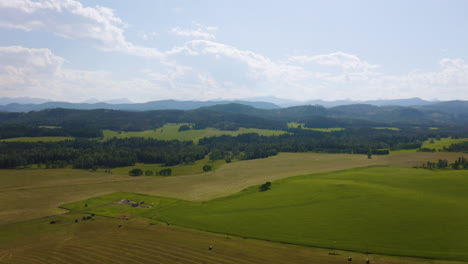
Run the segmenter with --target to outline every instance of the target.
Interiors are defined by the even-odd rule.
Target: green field
[[[288,125],[289,128],[298,128],[299,126],[303,129],[315,131],[324,132],[328,132],[341,131],[345,129],[346,128],[306,128],[303,123],[289,122]]]
[[[185,124],[166,124],[161,128],[153,130],[149,130],[138,132],[121,132],[121,133],[109,130],[104,130],[103,132],[105,141],[112,138],[118,138],[141,137],[158,139],[163,140],[172,140],[191,141],[198,142],[198,140],[207,137],[211,137],[225,135],[238,136],[236,135],[251,133],[256,133],[260,135],[269,136],[286,134],[287,132],[279,130],[273,130],[250,128],[241,128],[235,131],[224,131],[217,129],[213,128],[209,128],[198,130],[193,129],[184,131],[178,131],[180,126]]]
[[[399,131],[400,129],[401,128],[393,127],[374,127],[372,128],[381,130],[385,129],[388,130]]]
[[[440,150],[438,149],[442,150],[445,147],[447,147],[451,145],[452,144],[460,143],[463,142],[468,141],[468,138],[454,139],[450,137],[446,138],[440,138],[440,140],[435,139],[437,138],[432,138],[428,140],[423,143],[422,148],[426,148]],[[430,142],[433,141],[433,143]]]
[[[427,161],[434,161],[440,159],[455,160],[458,156],[462,155],[468,158],[468,154],[436,152],[416,152],[382,156],[374,155],[372,159],[368,159],[366,155],[335,154],[299,153],[283,153],[268,158],[228,163],[211,172],[190,175],[163,177],[144,176],[134,177],[129,176],[126,168],[123,175],[115,174],[90,172],[85,170],[67,169],[42,169],[0,170],[0,199],[3,203],[0,212],[0,225],[37,218],[64,212],[59,206],[65,204],[115,192],[131,192],[197,201],[204,201],[227,196],[254,185],[298,175],[323,172],[374,165],[420,166]]]
[[[117,216],[124,212],[187,227],[247,237],[305,245],[387,254],[402,255],[458,260],[468,260],[468,230],[465,223],[468,218],[468,196],[464,186],[468,186],[468,171],[435,171],[397,167],[369,167],[289,178],[273,182],[271,190],[259,193],[257,185],[234,195],[205,202],[192,202],[181,200],[126,193],[117,193],[108,195],[95,200],[83,201],[65,206],[70,209],[82,209],[84,201],[93,206],[123,199],[142,200],[155,206],[153,209],[142,209],[119,205],[92,210],[100,215]]]
[[[56,264],[85,263],[95,264],[108,263],[150,264],[157,263],[202,264],[255,264],[346,263],[348,257],[352,257],[354,262],[365,263],[365,259],[370,259],[371,263],[388,264],[461,264],[461,262],[456,262],[374,255],[368,255],[359,253],[275,243],[216,234],[183,228],[172,225],[167,225],[135,217],[128,220],[96,216],[94,220],[80,221],[84,213],[75,213],[7,227],[0,228],[0,264],[21,264],[52,263]],[[55,224],[48,224],[51,219],[59,221]],[[209,251],[207,246],[213,246],[213,250]],[[80,220],[77,224],[73,222],[76,218]]]
[[[55,142],[69,140],[74,140],[74,138],[72,137],[15,137],[17,138],[12,138],[4,139],[0,140],[0,141],[7,142]]]
[[[198,160],[191,164],[184,164],[173,166],[164,166],[160,164],[148,164],[138,163],[133,166],[121,167],[115,168],[110,171],[114,174],[124,174],[122,175],[128,174],[131,169],[137,168],[142,169],[144,172],[148,170],[153,171],[156,176],[156,172],[169,168],[172,170],[172,176],[189,175],[200,174],[204,172],[202,168],[204,165],[208,165],[212,166],[212,170],[215,170],[221,167],[225,162],[224,160],[210,161],[208,155],[202,160]],[[105,169],[98,169],[97,172],[105,172]]]

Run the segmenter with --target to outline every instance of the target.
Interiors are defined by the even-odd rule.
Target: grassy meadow
[[[208,155],[202,160],[198,160],[191,164],[182,164],[174,166],[164,166],[160,164],[150,164],[138,163],[133,166],[121,167],[115,168],[110,171],[114,174],[128,174],[131,169],[137,168],[142,169],[144,172],[148,170],[153,171],[155,176],[158,171],[169,168],[172,170],[172,176],[188,175],[199,174],[204,173],[203,169],[202,169],[204,165],[208,165],[212,166],[212,170],[215,170],[221,167],[225,162],[224,160],[210,161]],[[105,169],[98,169],[97,172],[105,172]]]
[[[216,264],[233,264],[334,263],[345,263],[350,255],[355,262],[362,263],[368,258],[374,263],[387,264],[403,264],[410,263],[423,264],[427,263],[436,264],[461,264],[461,262],[443,261],[375,255],[367,255],[360,253],[274,243],[270,242],[216,234],[183,228],[172,225],[168,226],[157,222],[135,217],[127,220],[96,216],[94,220],[81,221],[83,213],[76,213],[8,227],[0,228],[0,263],[28,264],[35,263],[53,263],[57,264],[76,263],[136,263],[140,264],[145,263]],[[57,220],[56,224],[48,224],[51,219]],[[73,223],[76,218],[80,219],[79,223]],[[213,246],[213,250],[209,251],[208,246]]]
[[[203,202],[197,202],[128,193],[117,193],[94,199],[64,206],[72,210],[81,209],[84,202],[94,206],[124,199],[130,199],[136,201],[144,200],[146,204],[152,204],[155,208],[148,209],[132,208],[126,205],[118,205],[92,210],[97,214],[115,217],[125,213],[170,223],[180,226],[245,237],[296,244],[384,254],[414,256],[468,261],[468,230],[465,223],[468,216],[468,195],[464,186],[468,186],[468,171],[441,170],[437,171],[398,167],[378,166],[294,177],[273,182],[271,190],[259,193],[258,186],[248,188],[239,193],[226,197]]]
[[[304,123],[289,122],[288,125],[289,128],[297,128],[301,127],[303,129],[315,131],[324,132],[328,132],[341,131],[345,129],[346,128],[308,128],[304,127]]]
[[[184,131],[179,131],[180,126],[185,124],[171,124],[169,123],[160,128],[153,130],[149,130],[138,132],[119,132],[108,130],[103,130],[104,137],[104,141],[113,138],[122,138],[137,137],[152,138],[162,140],[172,140],[191,141],[198,142],[198,140],[207,137],[211,137],[225,135],[229,135],[236,136],[241,134],[254,133],[261,135],[267,136],[280,135],[287,133],[287,132],[279,130],[273,130],[250,128],[241,128],[235,131],[224,131],[217,129],[213,128],[209,128],[198,130],[193,129]]]
[[[432,138],[428,140],[423,143],[422,148],[426,148],[440,150],[438,149],[442,150],[445,147],[447,147],[451,145],[451,144],[455,144],[463,142],[468,141],[468,138],[454,139],[450,137],[446,138],[440,138],[440,140],[435,139],[437,138]]]
[[[225,164],[211,172],[187,175],[163,177],[148,176],[130,177],[125,168],[125,175],[94,172],[72,169],[40,169],[0,170],[0,199],[3,203],[0,212],[0,225],[33,219],[64,212],[59,206],[70,203],[116,192],[130,192],[168,197],[194,201],[204,201],[227,196],[240,191],[250,186],[298,175],[375,165],[421,166],[424,162],[442,159],[454,160],[462,154],[454,153],[439,153],[420,152],[416,153],[404,153],[396,155],[378,156],[374,155],[372,160],[365,155],[336,154],[298,153],[284,153],[264,159],[242,161]],[[463,155],[468,158],[468,154]]]
[[[393,127],[373,127],[374,129],[383,130],[388,130],[399,131],[400,129],[401,128]]]

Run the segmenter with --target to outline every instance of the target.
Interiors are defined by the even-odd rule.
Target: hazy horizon
[[[298,101],[321,100],[352,100],[356,101],[402,99],[418,97],[425,100],[468,100],[468,18],[465,13],[468,7],[467,1],[287,1],[221,1],[165,1],[53,0],[36,1],[28,0],[8,0],[0,2],[0,54],[0,97],[27,97],[46,98],[53,101],[81,102],[94,98],[100,101],[124,98],[137,103],[167,99],[184,100],[241,100],[247,98],[270,96]]]

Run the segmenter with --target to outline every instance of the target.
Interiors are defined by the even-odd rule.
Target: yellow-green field
[[[386,165],[415,166],[429,160],[433,161],[442,158],[453,160],[463,154],[453,153],[404,153],[396,155],[378,156],[368,159],[366,155],[304,153],[280,153],[279,155],[263,159],[242,161],[226,164],[211,172],[191,175],[163,177],[130,176],[69,169],[48,169],[0,170],[0,199],[2,206],[0,213],[0,225],[11,224],[67,212],[58,206],[116,192],[127,192],[170,197],[194,201],[205,201],[233,194],[251,186],[292,176],[374,165]],[[345,260],[348,255],[352,256],[357,260],[364,260],[364,254],[336,251],[339,255],[327,255],[331,250],[326,250],[256,241],[216,235],[168,226],[152,225],[140,219],[132,219],[128,221],[98,217],[96,221],[72,223],[76,215],[57,216],[59,223],[51,226],[48,220],[4,226],[0,226],[0,263],[42,263],[52,257],[54,263],[149,263],[155,262],[170,263],[163,258],[181,250],[193,250],[187,260],[173,260],[180,263],[338,263]],[[375,263],[454,263],[454,262],[399,258],[371,255]],[[207,240],[214,245],[218,259],[209,260],[198,254],[207,251]],[[144,244],[152,253],[140,251]],[[173,248],[163,247],[164,242]],[[234,258],[227,262],[219,260]],[[123,227],[117,228],[120,223]]]
[[[384,129],[388,130],[399,131],[400,129],[401,128],[393,127],[372,127],[375,129],[382,130],[386,130]]]
[[[0,140],[0,141],[7,142],[55,142],[69,140],[74,140],[74,138],[72,137],[15,137],[17,138],[12,138],[4,139]]]
[[[207,137],[211,137],[225,135],[238,136],[236,135],[251,133],[256,133],[260,135],[269,136],[280,135],[288,133],[280,130],[273,130],[250,128],[241,128],[235,131],[223,131],[218,129],[212,128],[208,128],[201,130],[197,130],[193,129],[184,131],[178,131],[180,126],[185,124],[165,124],[163,127],[155,130],[149,130],[138,132],[121,132],[121,133],[109,130],[104,130],[103,132],[105,140],[113,138],[121,138],[138,137],[151,138],[163,140],[172,140],[191,141],[198,142],[198,140]]]
[[[462,154],[455,153],[434,153],[418,152],[384,156],[373,155],[373,159],[368,159],[366,155],[335,154],[299,153],[284,153],[264,159],[242,161],[226,164],[214,171],[192,175],[161,177],[142,176],[136,177],[125,175],[102,173],[94,173],[82,170],[66,169],[48,169],[0,170],[0,199],[3,203],[0,212],[0,224],[22,221],[64,212],[59,206],[93,197],[115,192],[131,192],[197,201],[208,200],[229,195],[240,191],[250,186],[288,177],[299,175],[374,165],[383,165],[418,166],[427,161],[432,161],[442,158],[452,161]],[[468,153],[463,155],[468,158]]]
[[[446,138],[440,138],[440,140],[438,140],[435,138],[430,139],[424,142],[422,146],[422,148],[426,148],[440,150],[438,149],[442,150],[445,147],[447,147],[451,145],[452,144],[460,143],[463,142],[468,141],[468,138],[454,139],[450,137]],[[433,143],[430,142],[433,141]]]
[[[196,161],[191,164],[184,164],[173,166],[167,167],[160,164],[148,164],[138,163],[133,166],[121,167],[115,168],[110,171],[114,174],[124,174],[122,175],[128,174],[131,169],[137,168],[142,169],[144,172],[148,170],[152,171],[155,173],[161,170],[169,168],[172,170],[172,176],[189,175],[199,174],[204,172],[202,168],[204,165],[208,165],[212,166],[212,170],[215,170],[221,167],[225,162],[224,160],[210,161],[207,155],[205,159]],[[105,169],[98,169],[97,172],[105,172]]]
[[[251,239],[246,239],[233,236],[220,235],[173,226],[169,226],[138,218],[131,218],[127,220],[95,216],[95,220],[80,221],[83,214],[79,213],[52,218],[59,222],[53,225],[49,224],[50,219],[8,227],[0,229],[0,264],[25,264],[48,263],[62,264],[75,263],[88,263],[92,264],[113,263],[145,264],[150,263],[211,264],[268,264],[333,263],[346,263],[348,257],[352,257],[354,263],[364,263],[366,259],[370,259],[371,263],[388,264],[462,264],[462,262],[443,261],[404,257],[395,257],[344,251],[332,249],[325,249],[275,243]],[[73,223],[76,218],[80,219],[79,223]],[[208,246],[213,246],[213,250],[208,250]]]
[[[292,177],[272,182],[271,190],[260,192],[258,186],[253,186],[231,196],[203,202],[196,202],[128,193],[114,193],[101,197],[63,206],[73,211],[82,209],[84,202],[94,207],[126,199],[134,201],[144,201],[154,208],[140,209],[121,204],[97,208],[91,211],[99,215],[114,217],[126,213],[191,228],[260,239],[329,248],[334,246],[343,249],[384,254],[404,255],[468,261],[468,254],[465,246],[468,241],[468,231],[465,227],[468,216],[468,194],[463,186],[468,186],[468,170],[431,170],[390,166],[375,166]]]
[[[299,125],[302,129],[309,130],[323,132],[328,132],[341,131],[345,129],[346,128],[308,128],[304,127],[304,123],[289,122],[288,125],[289,128],[299,128]]]

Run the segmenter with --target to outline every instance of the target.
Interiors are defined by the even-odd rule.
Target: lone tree
[[[203,171],[206,172],[211,171],[212,170],[212,166],[210,165],[204,165],[203,167]]]
[[[132,169],[130,172],[129,170],[129,175],[132,176],[139,176],[143,175],[143,171],[142,170],[138,168],[136,168]]]
[[[271,187],[271,182],[267,182],[263,184],[259,187],[260,191],[263,191],[261,192],[269,190]]]
[[[157,174],[159,176],[171,176],[172,174],[172,170],[171,168],[168,168],[160,170]]]
[[[372,159],[372,153],[370,150],[367,154],[368,159]]]

